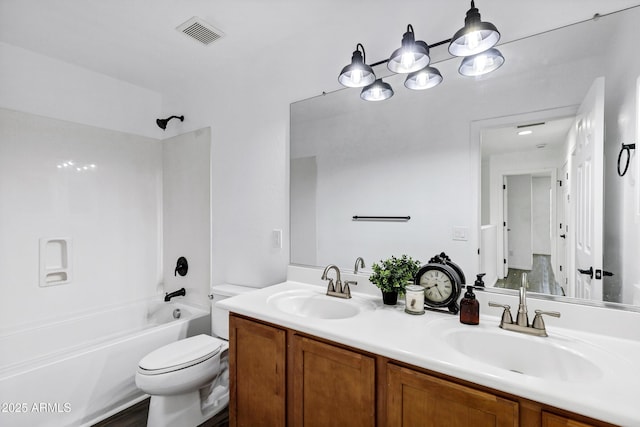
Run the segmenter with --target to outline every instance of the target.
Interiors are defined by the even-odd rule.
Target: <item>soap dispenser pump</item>
[[[464,296],[460,303],[460,322],[464,324],[473,325],[479,325],[479,303],[473,291],[475,287],[468,285]]]
[[[474,286],[476,288],[484,288],[485,286],[483,279],[483,277],[487,274],[485,273],[479,273],[481,274],[477,274],[476,281],[475,279]]]

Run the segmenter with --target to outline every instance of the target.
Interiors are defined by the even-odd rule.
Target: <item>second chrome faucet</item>
[[[529,324],[526,299],[526,290],[528,283],[527,278],[527,274],[523,272],[519,296],[519,305],[516,320],[514,323],[510,310],[511,306],[491,302],[487,303],[492,307],[500,307],[504,309],[499,326],[503,329],[518,332],[539,336],[548,336],[542,315],[547,315],[555,317],[560,317],[560,312],[550,311],[535,310],[535,316],[532,324]]]

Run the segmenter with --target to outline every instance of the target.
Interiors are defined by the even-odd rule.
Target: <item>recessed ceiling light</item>
[[[518,134],[519,135],[521,136],[528,135],[532,134],[534,132],[531,130],[521,130],[523,131],[519,131]]]

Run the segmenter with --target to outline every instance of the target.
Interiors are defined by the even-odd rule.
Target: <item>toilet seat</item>
[[[145,375],[158,375],[176,371],[196,365],[214,357],[220,352],[223,346],[223,341],[217,338],[207,335],[201,334],[172,343],[153,351],[146,356],[139,362],[138,373]]]

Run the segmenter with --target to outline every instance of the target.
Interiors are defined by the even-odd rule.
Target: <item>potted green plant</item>
[[[380,263],[373,263],[372,268],[373,272],[368,279],[381,290],[384,303],[390,305],[395,305],[399,294],[403,294],[408,283],[413,280],[421,265],[419,261],[413,259],[407,255],[403,255],[399,258],[394,256],[385,260],[381,260]]]

